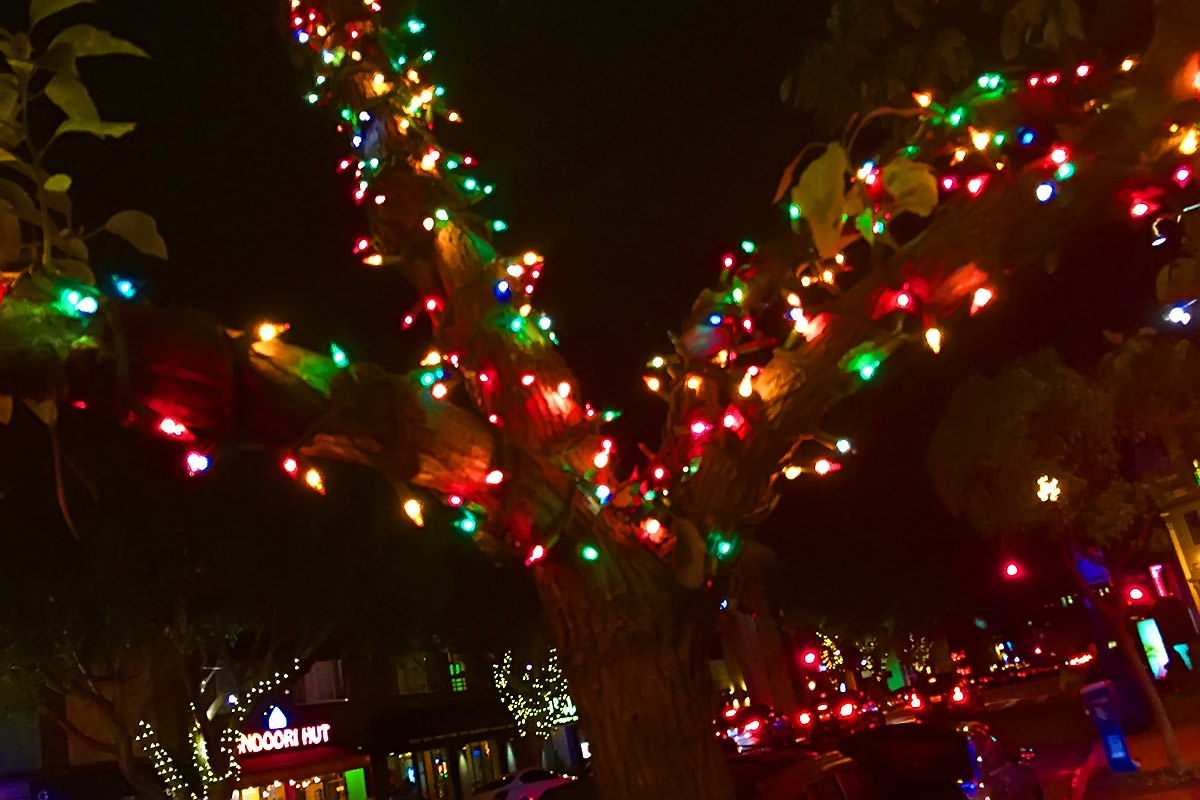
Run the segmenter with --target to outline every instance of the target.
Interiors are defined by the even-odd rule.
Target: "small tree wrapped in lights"
[[[543,662],[519,664],[511,651],[505,653],[501,663],[493,665],[494,682],[502,700],[513,715],[522,736],[532,735],[549,739],[557,726],[578,721],[578,711],[570,695],[566,679],[558,663],[557,651],[551,648]]]

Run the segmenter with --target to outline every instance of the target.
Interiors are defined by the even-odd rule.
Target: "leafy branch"
[[[0,28],[0,63],[9,71],[0,71],[0,270],[32,277],[39,275],[94,286],[86,241],[103,229],[124,239],[141,252],[166,259],[166,248],[153,218],[141,211],[123,211],[112,217],[102,228],[88,233],[75,225],[70,192],[73,182],[71,174],[51,171],[46,162],[53,148],[65,135],[82,134],[104,139],[121,138],[135,129],[135,123],[103,120],[79,72],[78,63],[81,58],[122,55],[145,58],[149,55],[136,45],[89,24],[75,24],[57,31],[42,48],[34,44],[51,17],[92,0],[31,0],[29,30],[15,33]],[[45,113],[57,115],[59,121],[49,136],[41,135],[41,121]]]

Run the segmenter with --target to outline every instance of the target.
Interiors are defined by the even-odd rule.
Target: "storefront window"
[[[458,766],[462,784],[467,794],[473,794],[482,785],[496,779],[499,775],[499,768],[496,757],[497,753],[494,745],[487,741],[469,743],[459,749]]]
[[[278,780],[263,786],[242,787],[234,796],[234,800],[301,800],[347,800],[347,785],[344,775],[336,773],[302,779]]]

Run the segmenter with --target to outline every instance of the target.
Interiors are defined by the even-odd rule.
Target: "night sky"
[[[593,403],[626,411],[616,430],[628,450],[637,439],[653,443],[665,409],[643,389],[640,366],[668,346],[667,334],[718,272],[720,256],[745,238],[765,238],[784,229],[783,214],[769,204],[782,167],[811,139],[802,114],[780,104],[778,87],[805,37],[822,33],[824,10],[796,0],[583,3],[560,0],[447,0],[421,9],[436,58],[431,68],[466,121],[450,143],[480,159],[480,176],[499,185],[485,210],[511,225],[500,245],[512,253],[533,247],[548,256],[538,304],[555,318],[563,350]],[[362,230],[345,181],[332,169],[342,153],[329,110],[306,105],[307,77],[292,67],[293,46],[276,22],[284,0],[216,0],[187,4],[154,0],[105,0],[82,16],[142,45],[154,60],[93,61],[84,68],[102,113],[110,119],[139,121],[139,131],[115,144],[78,143],[66,154],[89,161],[75,169],[80,216],[93,223],[126,206],[154,213],[173,255],[167,266],[138,264],[115,246],[95,253],[97,271],[117,269],[142,275],[152,301],[206,309],[233,327],[268,318],[291,322],[290,341],[322,349],[336,339],[354,357],[408,370],[426,342],[416,330],[401,334],[398,321],[415,299],[399,276],[364,268],[349,250]],[[1142,264],[1144,244],[1126,229],[1112,229],[1102,243],[1073,247],[1054,276],[1037,272],[1004,294],[936,357],[916,351],[888,363],[873,384],[841,407],[828,427],[853,439],[860,454],[818,485],[796,481],[764,534],[794,572],[805,605],[832,618],[873,618],[896,606],[914,613],[938,609],[956,594],[983,603],[998,573],[991,549],[949,517],[934,497],[923,467],[927,441],[952,388],[973,372],[991,373],[1013,358],[1045,344],[1059,344],[1068,359],[1083,363],[1100,351],[1100,327],[1127,331],[1153,315],[1152,273]],[[1101,258],[1131,264],[1120,286],[1090,275]]]

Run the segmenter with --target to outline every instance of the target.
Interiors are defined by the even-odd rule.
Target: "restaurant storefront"
[[[233,800],[367,800],[369,758],[367,753],[338,744],[337,728],[330,722],[314,721],[292,724],[281,709],[274,707],[268,710],[265,729],[244,731],[239,738],[238,755],[241,771],[238,789]]]

